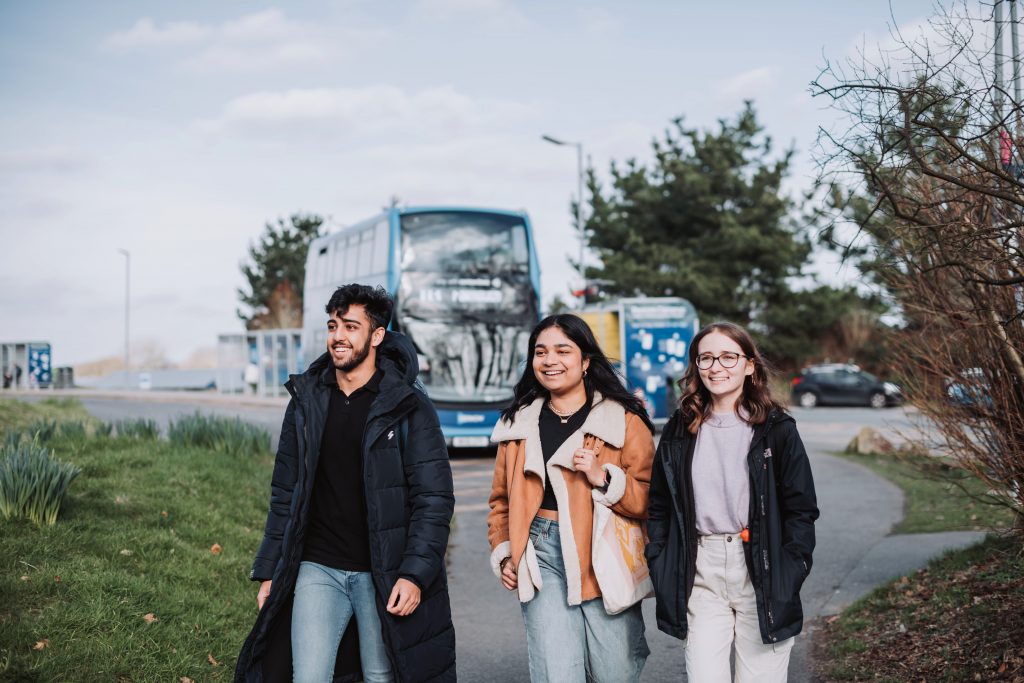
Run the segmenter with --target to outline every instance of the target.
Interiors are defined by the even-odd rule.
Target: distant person
[[[499,443],[490,500],[488,527],[492,568],[507,590],[517,591],[526,628],[530,678],[535,683],[628,683],[638,681],[648,653],[640,602],[614,615],[607,613],[592,562],[592,536],[596,505],[607,507],[619,515],[640,520],[646,517],[649,481],[654,449],[653,428],[641,401],[625,389],[585,322],[573,314],[547,316],[531,331],[528,348],[532,360],[515,386],[513,403],[505,409],[491,439]]]
[[[244,371],[243,378],[244,382],[247,386],[248,390],[251,395],[257,394],[259,377],[259,368],[256,363],[250,362],[246,367]]]
[[[768,367],[747,331],[732,323],[714,323],[702,329],[691,342],[688,367],[679,383],[682,393],[679,407],[666,425],[657,451],[650,490],[648,563],[655,587],[658,629],[685,641],[686,678],[693,683],[730,680],[730,656],[735,651],[735,682],[785,682],[794,636],[801,632],[803,615],[798,592],[810,570],[815,542],[814,523],[819,514],[809,462],[794,421],[770,395]]]
[[[236,681],[284,681],[455,682],[455,644],[444,561],[454,506],[452,475],[444,438],[433,405],[414,384],[418,370],[416,350],[404,335],[386,331],[394,304],[384,289],[352,284],[337,288],[327,305],[327,352],[285,384],[292,397],[286,411],[273,474],[265,534],[249,577],[261,583],[257,597],[259,616],[237,659]]]
[[[5,368],[2,375],[2,385],[4,389],[10,389],[13,379],[13,375],[9,369]]]

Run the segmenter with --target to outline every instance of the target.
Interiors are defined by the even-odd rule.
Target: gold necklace
[[[552,413],[557,416],[562,424],[566,424],[570,418],[581,410],[583,405],[571,411],[566,413],[558,411],[554,406],[552,401],[549,398],[548,406]]]

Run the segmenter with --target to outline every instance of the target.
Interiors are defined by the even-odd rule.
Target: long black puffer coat
[[[453,483],[446,447],[435,410],[425,394],[413,385],[419,369],[413,344],[401,334],[389,332],[377,350],[378,366],[383,372],[379,393],[370,408],[363,439],[363,467],[372,572],[384,639],[396,678],[400,683],[455,682],[455,642],[444,561],[454,506]],[[332,385],[336,384],[334,369],[326,352],[301,375],[293,375],[286,385],[292,397],[286,411],[272,479],[270,505],[263,540],[249,577],[256,581],[273,579],[271,592],[243,646],[237,663],[235,681],[248,683],[291,681],[290,617],[293,594],[309,517],[309,506]],[[422,590],[421,603],[411,615],[399,618],[386,612],[385,603],[400,576],[414,581]],[[360,680],[357,636],[353,619],[340,647],[335,670],[335,682]]]
[[[819,516],[809,460],[792,417],[776,409],[763,424],[755,425],[747,460],[750,486],[749,528],[750,541],[744,545],[747,566],[755,592],[762,640],[767,645],[799,634],[804,619],[798,591],[810,571],[815,543],[814,522]],[[682,640],[687,637],[687,603],[695,581],[697,545],[694,504],[694,483],[690,472],[697,438],[686,429],[686,421],[677,410],[666,426],[655,456],[649,495],[648,543],[646,555],[656,596],[656,615],[659,629]]]

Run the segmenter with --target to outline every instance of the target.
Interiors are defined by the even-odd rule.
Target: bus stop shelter
[[[18,389],[49,388],[53,380],[51,343],[43,341],[16,341],[14,342],[0,342],[0,386],[4,389]]]
[[[278,397],[287,395],[284,385],[290,374],[300,373],[304,368],[301,357],[301,329],[272,329],[268,330],[253,330],[242,333],[222,334],[218,337],[218,362],[216,382],[219,393],[256,395],[263,397]]]

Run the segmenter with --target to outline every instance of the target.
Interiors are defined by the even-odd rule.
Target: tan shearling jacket
[[[627,517],[643,519],[647,516],[648,492],[654,453],[653,437],[643,420],[613,400],[602,400],[600,393],[595,393],[593,406],[583,425],[564,442],[545,465],[540,441],[539,418],[545,399],[541,397],[519,410],[513,424],[500,420],[490,437],[499,444],[489,504],[488,527],[492,570],[500,578],[500,562],[510,556],[518,569],[518,596],[523,603],[531,600],[542,585],[536,554],[529,538],[530,526],[541,505],[546,479],[550,477],[558,508],[561,550],[566,570],[568,604],[575,605],[602,595],[591,563],[594,504],[602,504]],[[573,463],[573,451],[585,447],[597,449],[596,462],[609,473],[610,483],[605,494],[591,486],[585,474],[576,470]]]

